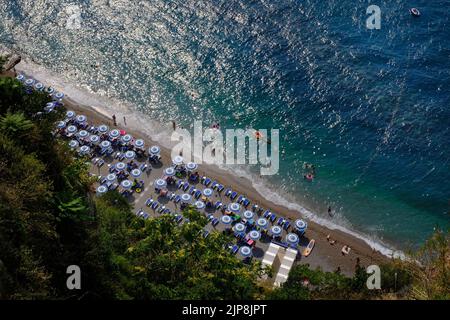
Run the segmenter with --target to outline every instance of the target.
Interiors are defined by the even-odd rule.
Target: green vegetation
[[[128,203],[117,192],[110,192],[100,198],[91,196],[90,190],[92,183],[84,160],[77,159],[64,143],[55,139],[51,132],[55,122],[63,117],[63,110],[49,114],[40,113],[49,97],[42,93],[25,94],[21,84],[13,79],[0,78],[0,299],[265,299],[343,299],[404,298],[449,299],[449,235],[439,231],[415,257],[423,264],[419,267],[416,263],[396,261],[382,267],[382,291],[371,291],[366,288],[367,275],[362,267],[356,266],[355,276],[349,279],[341,274],[312,270],[305,266],[294,267],[287,282],[279,289],[267,288],[259,278],[265,272],[257,261],[246,265],[229,253],[225,246],[231,241],[226,234],[214,233],[205,239],[200,234],[207,222],[203,216],[191,208],[182,213],[191,221],[178,227],[168,215],[144,220],[135,217]],[[66,267],[74,264],[80,266],[82,273],[82,290],[71,291],[66,288]]]

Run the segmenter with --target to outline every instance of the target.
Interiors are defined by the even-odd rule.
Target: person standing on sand
[[[172,126],[174,131],[176,130],[176,123],[173,119],[171,122],[172,122]]]
[[[127,125],[126,121],[126,117],[124,115],[123,119],[125,127]]]
[[[116,117],[114,113],[112,116],[114,126],[117,126]]]

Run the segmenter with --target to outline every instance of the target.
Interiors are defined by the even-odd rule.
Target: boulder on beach
[[[21,56],[17,54],[12,54],[8,59],[6,63],[5,63],[3,67],[5,71],[8,71],[14,68],[21,60]]]

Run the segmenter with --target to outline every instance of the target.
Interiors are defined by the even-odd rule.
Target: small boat
[[[303,256],[307,257],[308,256],[309,256],[313,249],[315,245],[315,241],[313,238],[308,244],[306,248],[305,248],[303,252]]]
[[[411,8],[410,11],[411,15],[416,16],[414,17],[419,17],[421,15],[420,11],[416,8]]]

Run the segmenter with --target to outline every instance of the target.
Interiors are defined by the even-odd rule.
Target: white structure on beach
[[[291,269],[298,253],[298,251],[292,248],[285,248],[281,246],[274,243],[270,243],[269,247],[265,253],[262,263],[263,267],[268,266],[272,266],[276,273],[273,284],[275,286],[279,286],[283,283],[287,281],[290,269]]]

